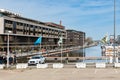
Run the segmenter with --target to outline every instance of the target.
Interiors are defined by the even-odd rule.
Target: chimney
[[[60,25],[62,25],[62,21],[60,19]]]

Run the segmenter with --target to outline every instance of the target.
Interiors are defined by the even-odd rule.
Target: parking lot
[[[103,69],[89,68],[84,69],[70,68],[55,69],[51,68],[41,69],[36,69],[32,68],[34,69],[23,69],[15,70],[17,69],[11,70],[0,70],[0,80],[119,80],[120,78],[119,73],[120,75],[120,69],[118,68],[107,68]]]

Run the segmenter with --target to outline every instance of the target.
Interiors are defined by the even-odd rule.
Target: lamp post
[[[58,45],[61,46],[61,64],[62,62],[62,54],[63,42],[63,37],[62,36],[59,38]]]
[[[116,62],[116,55],[117,57],[115,49],[115,44],[116,32],[116,0],[114,0],[114,46],[113,44],[114,50],[114,61],[112,62]]]
[[[7,69],[9,66],[9,55],[10,57],[9,48],[9,35],[11,32],[12,31],[8,31],[7,36]]]
[[[85,60],[85,50],[84,47],[85,49],[84,42],[85,44],[84,39],[85,41],[84,37],[85,39],[85,34],[83,32],[83,45],[82,43],[83,47],[83,63]]]
[[[61,45],[60,43],[61,47],[61,64],[63,62],[62,59],[62,55],[63,57],[62,53],[63,45],[63,37],[60,38],[61,42],[60,41]]]

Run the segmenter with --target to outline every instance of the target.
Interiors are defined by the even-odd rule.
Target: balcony
[[[23,32],[19,31],[17,31],[16,34],[23,34]]]
[[[41,30],[41,29],[37,31],[39,32],[43,31]]]
[[[23,26],[16,26],[16,30],[17,29],[23,30]]]
[[[13,25],[11,24],[6,23],[5,26],[5,27],[9,28],[13,28]]]
[[[49,31],[49,33],[52,33],[52,31]]]
[[[33,31],[33,28],[30,28],[30,31]],[[29,30],[28,27],[27,30]]]

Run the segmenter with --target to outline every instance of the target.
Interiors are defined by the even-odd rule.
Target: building
[[[67,32],[67,38],[66,42],[67,46],[70,46],[68,47],[73,46],[83,46],[83,45],[85,41],[85,32],[78,31],[74,30],[66,30]]]
[[[119,45],[120,43],[120,35],[117,35],[117,40],[116,41]]]
[[[34,45],[34,43],[37,39],[38,37],[42,36],[42,39],[41,48],[48,49],[54,49],[58,47],[57,41],[58,42],[60,36],[64,37],[63,38],[63,43],[65,42],[66,38],[66,32],[65,27],[60,24],[57,24],[49,22],[43,22],[27,18],[23,17],[18,14],[2,9],[0,9],[0,50],[3,51],[7,51],[7,46],[8,36],[9,38],[10,51],[14,51],[16,50],[21,52],[22,51],[30,51],[34,49],[35,50],[39,50],[40,48],[40,46],[38,45]],[[12,32],[10,33],[7,32]]]

